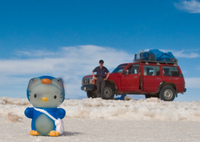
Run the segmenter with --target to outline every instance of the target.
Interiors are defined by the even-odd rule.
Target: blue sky
[[[187,93],[176,98],[177,101],[200,101],[200,85],[198,85],[200,77],[199,73],[200,69],[200,30],[199,26],[200,20],[200,1],[194,0],[169,0],[165,1],[155,0],[142,0],[138,1],[134,0],[126,0],[122,1],[112,0],[75,0],[71,1],[65,0],[20,0],[16,1],[10,0],[5,1],[0,0],[0,90],[0,96],[19,97],[25,97],[27,83],[30,78],[46,74],[65,78],[67,98],[82,98],[86,96],[80,89],[81,83],[81,78],[86,74],[90,74],[92,69],[97,65],[99,59],[103,58],[107,67],[112,70],[119,64],[123,62],[132,62],[134,54],[140,50],[155,48],[173,52],[178,59],[186,80]]]

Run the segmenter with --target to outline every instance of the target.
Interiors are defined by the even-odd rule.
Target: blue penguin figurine
[[[65,97],[65,93],[63,80],[60,78],[56,78],[49,76],[43,76],[36,78],[32,78],[29,82],[27,90],[27,97],[30,102],[33,106],[34,107],[30,107],[26,108],[25,112],[24,112],[26,116],[27,117],[32,119],[32,130],[30,131],[30,135],[36,136],[41,135],[58,136],[63,133],[64,128],[62,120],[65,116],[65,110],[61,108],[56,108],[64,101]],[[57,123],[61,123],[59,124],[57,126]]]

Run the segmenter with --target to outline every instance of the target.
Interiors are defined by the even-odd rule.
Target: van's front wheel
[[[153,97],[150,95],[146,94],[145,97],[147,99]]]
[[[168,101],[173,101],[175,97],[176,93],[174,88],[172,86],[166,85],[168,86],[164,86],[161,90],[159,94],[161,100]]]
[[[87,97],[90,98],[96,98],[97,96],[96,91],[87,91]]]
[[[107,85],[104,89],[104,94],[103,99],[113,99],[114,97],[114,90],[112,86],[111,85]]]

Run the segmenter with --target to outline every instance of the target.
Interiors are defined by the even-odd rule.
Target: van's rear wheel
[[[104,89],[104,94],[103,99],[113,99],[114,97],[114,90],[112,86],[111,85],[107,85]]]
[[[173,101],[175,97],[176,93],[174,88],[172,86],[166,85],[168,86],[164,86],[161,90],[159,95],[161,100],[168,101]]]
[[[96,92],[97,91],[87,91],[87,97],[90,98],[96,98],[97,97]]]

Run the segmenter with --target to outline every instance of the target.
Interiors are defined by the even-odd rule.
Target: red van
[[[110,75],[107,81],[106,82],[106,86],[104,90],[104,94],[103,98],[106,99],[112,99],[115,95],[138,94],[144,94],[146,98],[155,97],[157,97],[165,101],[173,101],[175,97],[177,97],[178,92],[182,94],[186,91],[184,78],[180,68],[176,63],[158,62],[140,62],[137,61],[132,63],[127,63],[121,64],[116,68],[114,70]],[[87,96],[90,97],[95,98],[96,96],[96,89],[97,91],[96,83],[91,74],[87,76],[84,76],[82,80],[82,85],[81,89],[87,92]]]

